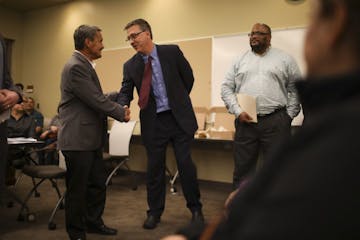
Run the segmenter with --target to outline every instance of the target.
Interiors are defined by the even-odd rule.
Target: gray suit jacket
[[[75,151],[90,151],[97,150],[103,147],[106,135],[107,127],[106,121],[108,115],[119,121],[123,121],[124,115],[124,110],[121,105],[108,99],[103,93],[99,80],[95,71],[87,59],[79,53],[75,52],[64,67],[61,79],[61,98],[58,109],[59,113],[60,123],[58,138],[58,147],[60,150]]]

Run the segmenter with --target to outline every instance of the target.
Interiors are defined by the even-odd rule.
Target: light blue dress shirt
[[[301,76],[299,68],[293,57],[279,49],[270,47],[264,55],[259,55],[249,50],[242,55],[236,58],[226,75],[221,87],[221,96],[229,112],[238,117],[243,110],[242,110],[237,101],[237,93],[243,93],[255,97],[257,105],[257,114],[264,115],[271,113],[279,108],[286,107],[288,115],[293,118],[300,112],[300,106],[296,89],[295,83]]]
[[[172,109],[169,107],[167,92],[165,83],[160,62],[157,51],[156,45],[155,44],[153,51],[149,54],[152,58],[152,63],[151,61],[152,69],[152,84],[151,82],[153,92],[155,96],[156,103],[157,109],[157,113]],[[144,62],[146,64],[148,60],[148,56],[143,56]]]

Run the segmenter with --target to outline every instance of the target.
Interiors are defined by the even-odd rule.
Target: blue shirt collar
[[[150,56],[154,59],[157,59],[158,58],[157,47],[155,44],[154,47],[150,54],[148,55],[141,54],[142,57],[145,63],[147,62],[149,56]]]

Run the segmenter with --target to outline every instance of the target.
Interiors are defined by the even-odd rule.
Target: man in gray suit
[[[95,69],[94,60],[100,58],[103,47],[101,29],[95,26],[81,25],[74,32],[75,51],[63,69],[61,80],[61,99],[59,105],[59,115],[61,124],[58,137],[58,146],[65,157],[67,170],[66,181],[67,191],[65,201],[65,210],[66,228],[70,239],[86,239],[86,232],[107,235],[116,235],[118,230],[107,227],[103,222],[102,215],[104,210],[106,195],[106,173],[102,157],[102,153],[107,131],[107,115],[119,121],[130,121],[130,111],[127,106],[123,107],[107,98],[103,93]]]

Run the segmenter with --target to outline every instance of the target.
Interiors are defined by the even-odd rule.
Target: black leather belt
[[[286,111],[286,107],[283,107],[276,109],[272,112],[267,114],[259,114],[257,115],[258,119],[260,116],[260,118],[267,117],[274,114],[282,111]]]
[[[168,114],[172,112],[171,110],[164,110],[166,111],[158,112],[157,115]]]

